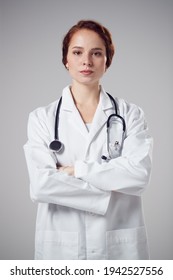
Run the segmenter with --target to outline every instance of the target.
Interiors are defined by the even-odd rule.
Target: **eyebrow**
[[[103,51],[103,49],[98,47],[90,49],[93,50],[99,50]],[[84,49],[84,48],[79,46],[75,46],[71,49],[73,49],[77,48],[78,49]]]

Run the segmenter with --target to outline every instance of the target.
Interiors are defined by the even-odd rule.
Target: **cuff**
[[[86,176],[88,172],[88,166],[86,162],[79,160],[75,162],[74,167],[74,176],[77,178],[82,178]]]

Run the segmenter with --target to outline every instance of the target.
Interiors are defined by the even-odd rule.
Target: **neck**
[[[100,94],[100,88],[99,84],[93,85],[80,85],[73,83],[71,87],[71,92],[75,102],[75,104],[83,105],[89,103],[98,103]]]

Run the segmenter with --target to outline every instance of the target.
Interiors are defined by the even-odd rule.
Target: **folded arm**
[[[44,122],[40,121],[35,113],[31,113],[28,124],[28,142],[24,146],[24,150],[27,163],[30,181],[30,191],[31,199],[37,202],[50,203],[57,204],[85,211],[87,211],[99,214],[104,215],[107,209],[109,202],[111,194],[109,191],[104,191],[99,189],[95,187],[91,184],[83,180],[76,178],[73,176],[68,176],[65,172],[57,170],[55,161],[48,148],[45,139],[48,139],[48,135]]]
[[[105,162],[101,164],[95,161],[76,161],[74,167],[74,173],[76,178],[80,178],[102,190],[107,191],[116,191],[127,194],[132,195],[139,195],[143,192],[149,181],[151,168],[152,138],[147,135],[147,128],[146,123],[144,117],[143,111],[134,105],[130,109],[127,113],[126,123],[127,127],[126,135],[123,146],[122,153],[119,157],[111,159],[109,162]]]

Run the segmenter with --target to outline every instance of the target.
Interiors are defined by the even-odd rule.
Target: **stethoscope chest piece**
[[[55,139],[55,140],[51,142],[49,146],[50,150],[52,150],[54,152],[58,152],[58,153],[62,151],[63,147],[63,145],[60,141]]]

